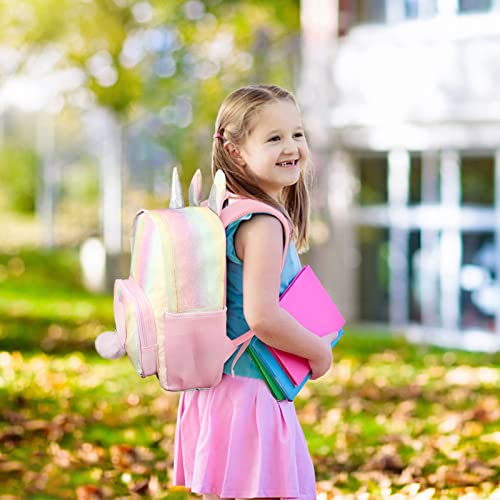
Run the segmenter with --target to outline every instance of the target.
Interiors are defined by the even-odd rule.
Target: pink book
[[[303,326],[320,337],[324,336],[335,331],[339,331],[346,322],[310,266],[304,266],[280,297],[280,306],[287,311]],[[280,364],[295,385],[299,385],[310,372],[309,362],[304,358],[268,346],[270,351]]]

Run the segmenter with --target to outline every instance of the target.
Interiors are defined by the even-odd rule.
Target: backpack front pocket
[[[209,388],[218,384],[222,378],[224,363],[227,358],[232,346],[226,334],[226,308],[221,310],[185,313],[165,313],[165,320],[164,354],[167,368],[166,379],[167,390],[185,390],[197,388]]]
[[[153,311],[145,293],[133,279],[123,280],[119,279],[115,281],[114,294],[114,314],[117,332],[136,371],[142,378],[157,373],[157,354],[156,329]]]

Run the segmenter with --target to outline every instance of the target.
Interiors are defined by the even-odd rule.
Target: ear
[[[181,185],[180,182],[177,167],[174,167],[173,171],[171,187],[171,192],[170,203],[169,208],[175,209],[184,207],[184,203]]]
[[[199,206],[201,198],[202,186],[202,175],[200,169],[198,169],[193,176],[190,184],[189,191],[189,206]]]
[[[245,161],[241,155],[241,153],[237,146],[230,142],[227,142],[224,146],[224,148],[231,158],[240,166],[245,166]]]
[[[223,171],[219,169],[216,173],[215,176],[213,185],[211,189],[208,201],[208,205],[211,210],[219,216],[222,210],[223,203],[226,193],[226,179]]]

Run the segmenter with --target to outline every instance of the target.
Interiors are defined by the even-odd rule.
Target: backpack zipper
[[[147,314],[144,307],[142,297],[138,294],[134,294],[133,288],[136,288],[131,285],[129,280],[123,280],[125,287],[129,292],[132,298],[136,297],[136,302],[138,306],[139,311],[138,334],[140,343],[140,347],[145,348],[150,347],[155,344],[147,345],[147,331],[146,318]],[[139,348],[139,353],[141,368],[141,372],[143,371],[143,361],[142,350],[143,349]],[[140,293],[144,293],[137,284],[136,286],[140,289]],[[141,377],[143,374],[141,373]]]

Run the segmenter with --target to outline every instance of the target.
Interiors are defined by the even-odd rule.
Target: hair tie
[[[218,138],[223,140],[224,138],[222,134],[218,133],[217,133],[213,135],[213,138],[216,139]]]

